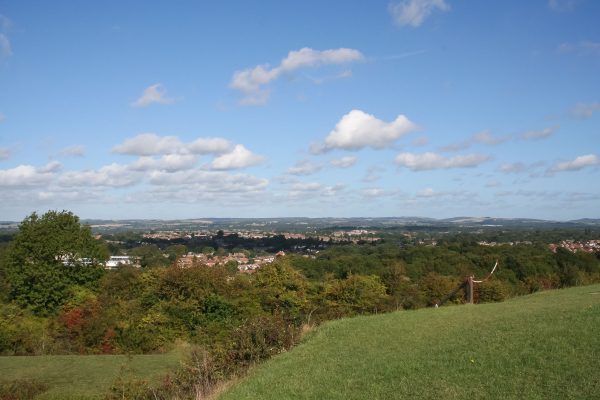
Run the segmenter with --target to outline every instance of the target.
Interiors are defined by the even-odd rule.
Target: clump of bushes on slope
[[[48,385],[47,384],[32,380],[18,380],[0,384],[0,400],[31,400],[48,389]]]

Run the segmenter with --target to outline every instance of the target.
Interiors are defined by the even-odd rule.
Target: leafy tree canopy
[[[107,258],[105,246],[93,237],[89,226],[82,226],[78,217],[70,212],[49,211],[40,217],[35,211],[23,220],[13,241],[6,252],[4,272],[9,288],[9,298],[24,307],[30,307],[37,315],[53,314],[68,298],[74,286],[94,287],[103,272],[102,263]]]

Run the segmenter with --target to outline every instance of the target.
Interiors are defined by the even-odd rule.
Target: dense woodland
[[[289,254],[251,274],[242,274],[233,266],[179,268],[173,265],[174,258],[190,249],[183,244],[163,246],[152,244],[129,249],[143,257],[143,268],[123,267],[114,271],[104,271],[102,264],[109,254],[119,250],[93,237],[89,227],[81,225],[77,217],[67,212],[49,212],[41,216],[32,214],[21,223],[18,234],[1,244],[0,293],[0,355],[147,353],[168,351],[181,342],[194,344],[211,357],[210,379],[222,379],[235,371],[290,347],[299,339],[304,329],[322,321],[361,314],[420,308],[436,304],[469,275],[483,278],[498,259],[500,267],[491,279],[477,286],[475,296],[477,302],[501,301],[509,297],[541,290],[600,282],[600,253],[572,253],[562,249],[553,254],[542,239],[525,244],[490,247],[477,244],[477,235],[446,235],[434,245],[418,245],[390,237],[380,243],[330,246],[314,256]],[[460,303],[464,299],[460,290],[448,303]],[[561,238],[568,239],[586,232],[565,232]],[[280,243],[273,247],[290,248],[291,244]]]

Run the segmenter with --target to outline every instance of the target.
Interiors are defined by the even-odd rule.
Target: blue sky
[[[528,217],[562,220],[600,216],[600,2],[589,0],[558,0],[483,2],[448,0],[414,0],[325,2],[237,1],[207,2],[185,1],[0,1],[0,220],[19,220],[34,210],[69,209],[84,218],[157,218],[331,216],[465,216]]]

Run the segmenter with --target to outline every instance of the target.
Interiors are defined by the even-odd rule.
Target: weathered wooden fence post
[[[469,276],[468,279],[468,300],[469,304],[474,304],[474,291],[473,276]]]
[[[465,292],[465,297],[469,304],[474,304],[474,283],[481,283],[487,281],[493,275],[495,271],[498,266],[498,261],[497,261],[487,277],[481,280],[475,280],[473,275],[467,277],[467,279],[465,280],[451,292],[447,295],[438,303],[434,306],[440,306],[453,297],[462,289],[464,288]]]

